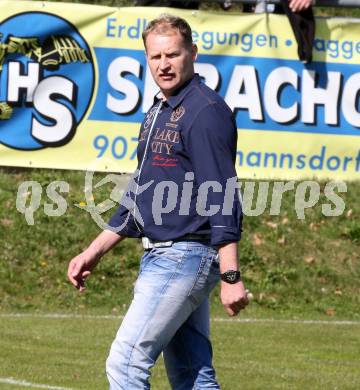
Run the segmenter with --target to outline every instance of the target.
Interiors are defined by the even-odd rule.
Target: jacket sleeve
[[[205,212],[208,216],[211,229],[211,245],[217,245],[239,241],[241,237],[242,217],[242,209],[237,186],[237,177],[235,167],[235,163],[237,143],[237,130],[231,110],[224,104],[217,102],[205,106],[196,116],[190,128],[186,142],[194,172],[196,183],[198,187],[198,199],[202,199],[201,203],[205,207],[197,207],[197,211],[200,215]]]
[[[110,219],[108,224],[111,230],[115,232],[120,235],[127,237],[137,238],[142,236],[141,231],[141,225],[135,221],[134,215],[134,211],[135,203],[133,199],[134,195],[132,192],[131,184],[130,183],[120,202],[119,206],[117,210]]]
[[[111,230],[122,236],[127,237],[138,238],[142,236],[141,232],[137,228],[135,222],[134,217],[124,206],[120,205],[116,212],[111,217],[108,224]]]

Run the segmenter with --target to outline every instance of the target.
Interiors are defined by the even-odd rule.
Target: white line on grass
[[[243,318],[226,318],[216,317],[211,319],[214,322],[235,323],[233,322],[244,323],[271,323],[278,324],[278,323],[287,324],[331,325],[360,325],[360,321],[350,320],[307,320],[295,319],[291,320],[279,319]],[[95,319],[118,320],[122,319],[124,317],[120,315],[89,315],[58,313],[0,313],[0,318],[52,318],[57,319],[61,318],[68,319]]]
[[[331,325],[360,325],[360,321],[338,320],[296,320],[268,319],[244,318],[246,319],[236,318],[231,319],[223,318],[214,318],[213,321],[218,322],[228,322],[251,323],[269,323],[294,324],[298,324]]]
[[[0,378],[0,383],[5,383],[5,384],[21,386],[26,387],[38,388],[52,390],[71,390],[73,389],[69,388],[54,386],[49,385],[32,383],[22,380],[18,380],[14,378],[10,377],[8,378]]]

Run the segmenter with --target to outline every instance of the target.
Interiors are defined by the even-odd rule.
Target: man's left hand
[[[249,301],[247,295],[244,285],[242,281],[240,281],[234,284],[230,284],[222,281],[221,284],[221,290],[220,295],[222,304],[224,305],[225,309],[229,316],[235,316],[248,305]]]

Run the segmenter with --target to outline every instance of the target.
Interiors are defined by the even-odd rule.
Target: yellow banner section
[[[306,134],[280,133],[268,131],[259,131],[255,132],[244,130],[238,143],[238,151],[236,163],[237,170],[244,178],[263,178],[263,172],[268,171],[268,178],[282,178],[286,180],[297,178],[323,178],[340,177],[344,180],[352,180],[357,178],[360,170],[360,159],[359,138],[355,136],[342,137],[340,144],[338,136],[330,135],[326,137],[318,134]],[[259,143],[254,143],[254,136],[258,139]]]
[[[193,39],[199,50],[196,71],[210,87],[217,90],[234,112],[239,130],[236,166],[239,177],[265,179],[270,178],[293,179],[308,178],[358,180],[360,168],[360,21],[355,19],[323,18],[317,20],[312,63],[305,66],[297,60],[297,44],[287,18],[283,15],[243,14],[137,7],[116,8],[78,4],[0,0],[1,13],[0,20],[0,165],[87,170],[91,168],[101,171],[132,172],[136,167],[136,152],[139,127],[157,89],[147,68],[141,35],[148,22],[164,11],[186,18],[193,29]]]

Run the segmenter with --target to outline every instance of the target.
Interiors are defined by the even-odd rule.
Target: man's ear
[[[196,58],[197,60],[198,49],[196,44],[193,44],[192,47],[192,58],[195,63]]]

